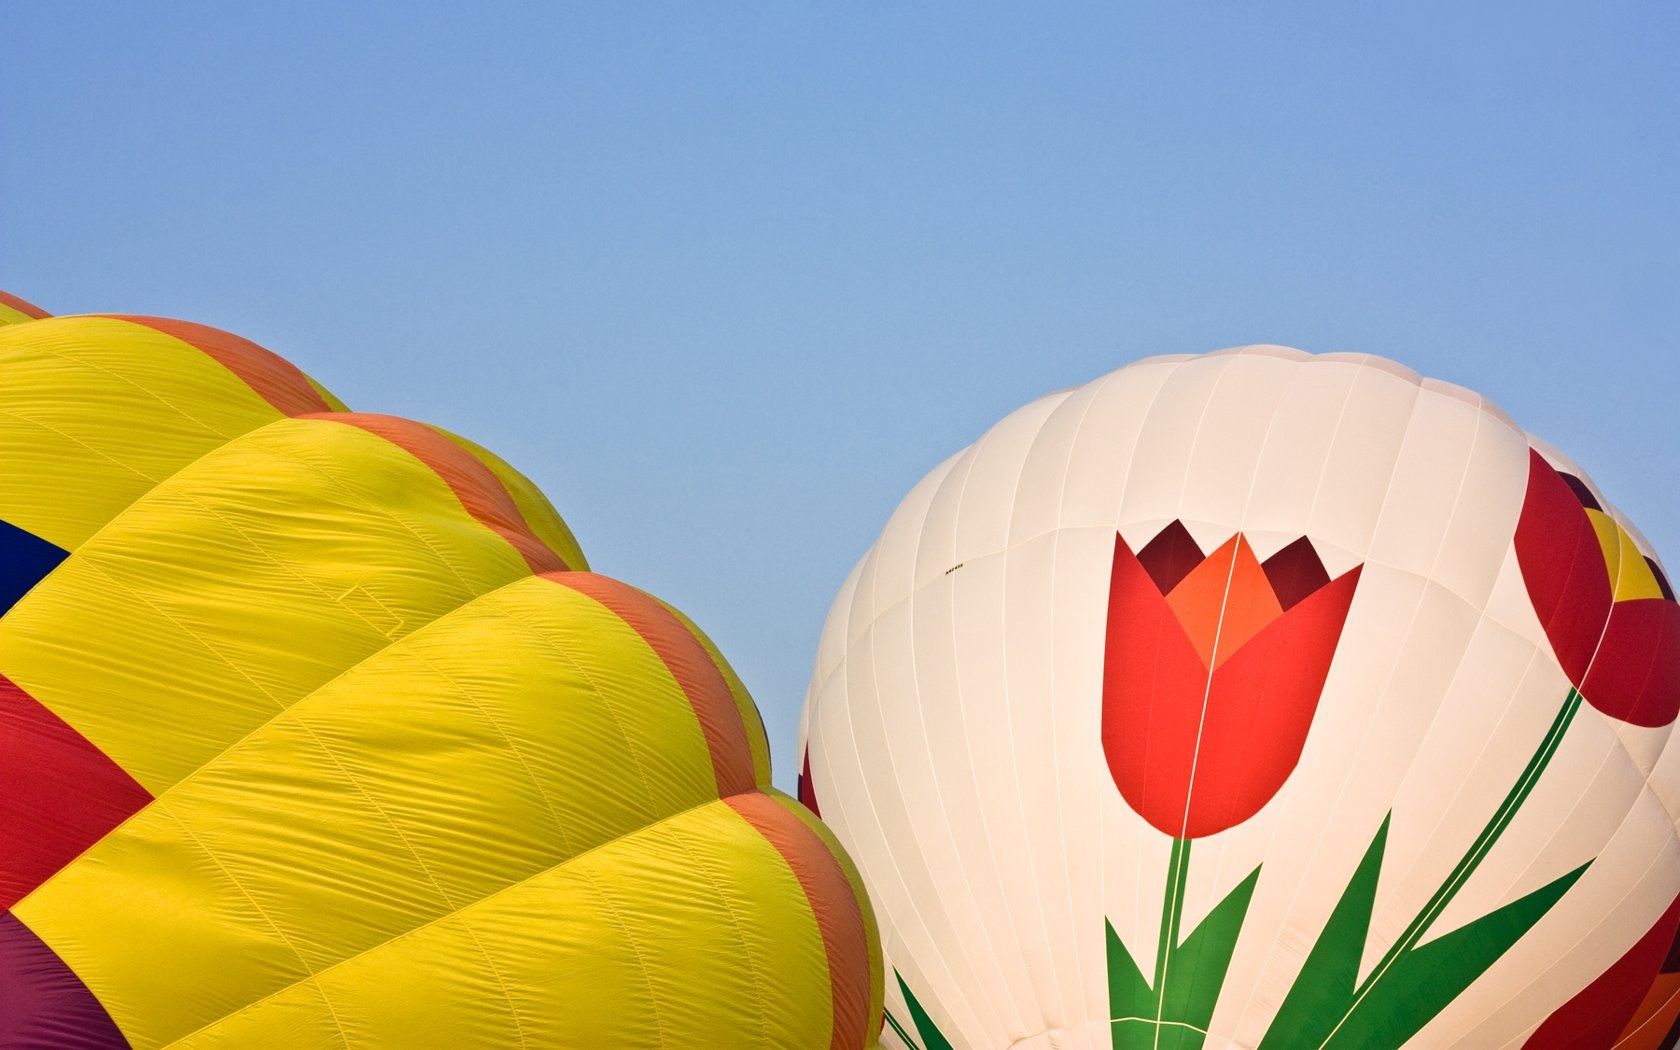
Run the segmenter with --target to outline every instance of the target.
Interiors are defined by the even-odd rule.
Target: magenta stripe
[[[126,1050],[130,1046],[98,1000],[56,953],[10,912],[0,914],[0,1046],[10,1050]]]

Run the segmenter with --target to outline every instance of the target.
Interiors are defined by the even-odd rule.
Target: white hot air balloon
[[[1199,357],[1157,357],[1023,407],[931,473],[908,495],[842,588],[823,631],[801,729],[802,791],[857,862],[878,911],[887,963],[888,1046],[981,1048],[1659,1047],[1679,1015],[1680,748],[1668,746],[1680,696],[1680,605],[1650,547],[1577,468],[1477,395],[1377,358],[1256,346]]]

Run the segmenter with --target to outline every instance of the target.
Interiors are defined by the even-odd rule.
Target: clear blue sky
[[[1680,61],[1680,9],[1671,4],[1222,3],[982,6],[749,4],[437,5],[10,5],[0,68],[0,285],[55,312],[118,311],[165,314],[228,327],[293,359],[354,406],[438,422],[493,447],[538,481],[571,523],[596,567],[678,603],[714,635],[758,697],[776,749],[778,783],[792,783],[792,737],[820,625],[835,589],[914,480],[1015,406],[1147,355],[1261,341],[1382,354],[1483,392],[1578,459],[1667,556],[1680,565]]]

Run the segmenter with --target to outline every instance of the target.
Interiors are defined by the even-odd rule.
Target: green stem
[[[1355,1004],[1384,973],[1398,957],[1415,946],[1465,883],[1471,873],[1492,849],[1534,787],[1558,748],[1582,701],[1582,695],[1573,687],[1547,733],[1533,754],[1524,770],[1499,807],[1447,879],[1389,949],[1357,991]]]
[[[884,1018],[886,1022],[906,1045],[913,1050],[922,1050],[912,1038],[900,1023],[894,1018],[890,1012],[884,1012]]]
[[[1172,842],[1166,888],[1164,896],[1158,948],[1155,964],[1155,978],[1153,983],[1156,999],[1156,1020],[1158,1025],[1165,1014],[1166,988],[1169,960],[1180,942],[1180,929],[1184,904],[1191,839],[1174,838]]]

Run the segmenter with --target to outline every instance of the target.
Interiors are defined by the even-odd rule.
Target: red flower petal
[[[1261,629],[1212,674],[1145,566],[1118,535],[1111,576],[1104,671],[1103,746],[1113,780],[1128,804],[1154,828],[1176,838],[1194,838],[1215,833],[1248,819],[1272,798],[1298,762],[1360,574],[1359,567],[1318,589]],[[1256,565],[1255,573],[1269,600],[1272,595]]]
[[[1255,636],[1245,647],[1215,671],[1208,695],[1187,820],[1180,837],[1197,838],[1225,830],[1250,818],[1274,796],[1298,763],[1362,569],[1357,567],[1305,598]]]
[[[1622,601],[1614,604],[1599,647],[1580,688],[1585,699],[1597,709],[1617,719],[1648,728],[1670,724],[1680,712],[1680,605],[1664,599],[1653,598]]]
[[[1611,583],[1600,543],[1584,508],[1570,485],[1537,451],[1531,450],[1529,484],[1513,542],[1529,596],[1562,668],[1573,684],[1582,684],[1605,629],[1612,602]]]
[[[1208,556],[1167,595],[1167,600],[1205,665],[1216,669],[1283,612],[1264,571],[1240,532]]]
[[[1111,577],[1104,668],[1102,741],[1113,780],[1128,804],[1150,824],[1170,836],[1180,835],[1198,726],[1209,673],[1153,579],[1121,537],[1117,536]]]

